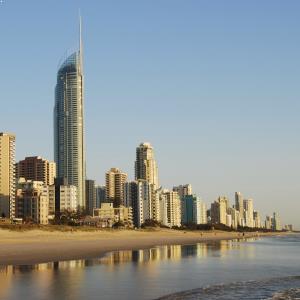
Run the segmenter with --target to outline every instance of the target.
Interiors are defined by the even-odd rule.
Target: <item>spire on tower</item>
[[[80,70],[82,74],[83,71],[83,51],[82,34],[82,20],[80,10],[79,11],[79,54],[80,66]]]

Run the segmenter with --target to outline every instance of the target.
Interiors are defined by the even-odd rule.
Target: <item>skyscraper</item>
[[[57,178],[66,178],[69,184],[77,187],[77,198],[78,206],[82,208],[85,207],[85,160],[84,137],[84,100],[83,77],[83,69],[81,29],[81,19],[80,22],[80,35],[79,50],[67,57],[60,67],[57,73],[57,82],[55,90],[54,125],[54,151],[55,161],[57,165]]]
[[[135,173],[135,179],[137,180],[141,179],[146,180],[150,183],[154,185],[156,189],[159,187],[158,172],[158,170],[156,162],[154,156],[154,152],[153,148],[150,143],[141,143],[136,149]]]
[[[15,184],[16,186],[15,177],[15,136],[11,134],[5,133],[0,133],[0,217],[4,216],[12,218],[15,216]]]

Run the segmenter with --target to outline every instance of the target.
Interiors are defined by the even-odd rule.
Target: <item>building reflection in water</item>
[[[60,271],[70,272],[76,270],[80,272],[72,272],[72,276],[66,276],[65,278],[70,285],[70,280],[74,282],[73,289],[74,295],[76,295],[76,282],[80,282],[81,278],[84,274],[83,270],[87,267],[102,265],[107,266],[111,271],[115,267],[129,263],[133,263],[137,265],[143,264],[148,264],[153,271],[156,268],[154,262],[169,261],[175,262],[181,260],[182,258],[187,259],[190,257],[201,259],[208,257],[226,257],[228,250],[239,249],[244,245],[236,240],[222,240],[212,242],[200,243],[193,245],[171,245],[161,246],[149,249],[127,251],[121,251],[111,252],[100,258],[85,260],[76,260],[48,263],[32,265],[16,266],[0,266],[0,280],[1,284],[0,295],[0,299],[7,297],[7,292],[14,288],[12,283],[18,275],[30,272],[37,274],[38,279],[36,282],[45,289],[55,291],[60,290],[60,286],[63,287],[64,282],[55,283],[55,275]],[[54,298],[59,296],[63,298],[65,296],[62,288],[61,295],[53,295]],[[251,253],[240,253],[240,255],[251,256]],[[70,290],[68,295],[70,297]],[[251,239],[253,242],[255,239]],[[52,286],[49,286],[50,282]]]
[[[164,260],[170,260],[175,261],[189,256],[201,258],[204,258],[216,252],[220,257],[229,250],[236,249],[240,249],[241,245],[235,240],[222,240],[208,243],[200,243],[193,245],[173,245],[159,246],[154,248],[138,250],[128,250],[111,252],[100,258],[85,260],[74,260],[32,265],[12,266],[0,266],[0,277],[7,276],[12,274],[53,269],[53,270],[66,269],[82,268],[101,264],[106,265],[116,265],[130,262],[143,263]],[[255,241],[255,239],[251,239],[251,241]]]

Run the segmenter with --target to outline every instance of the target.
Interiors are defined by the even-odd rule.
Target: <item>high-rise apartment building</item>
[[[241,225],[240,222],[240,215],[239,211],[234,208],[230,207],[227,210],[227,214],[230,215],[230,220],[231,224],[230,227],[232,227],[236,229],[237,227]]]
[[[181,201],[181,206],[182,224],[206,224],[207,222],[206,206],[204,202],[198,197],[194,195],[186,195]]]
[[[145,180],[154,185],[154,186],[156,190],[159,186],[158,173],[158,169],[157,164],[155,160],[154,154],[154,150],[150,143],[141,143],[136,149],[135,173],[135,179],[138,180],[140,179]]]
[[[240,215],[243,216],[244,212],[243,197],[241,193],[240,192],[236,192],[235,195],[235,208],[238,212],[239,210]]]
[[[88,214],[93,215],[93,209],[96,208],[96,196],[95,181],[93,180],[86,180],[86,184],[85,188],[86,194],[86,210]]]
[[[37,181],[41,181],[46,185],[53,185],[56,174],[56,166],[55,162],[51,162],[39,156],[35,156],[33,157],[27,157],[23,160],[19,161],[16,165],[16,178],[24,178],[27,180]]]
[[[277,231],[281,231],[282,229],[280,218],[278,214],[279,213],[274,212],[273,214],[272,223],[272,230]]]
[[[169,222],[168,221],[168,203],[166,194],[168,191],[169,190],[165,190],[160,187],[157,191],[156,189],[156,196],[158,200],[159,212],[159,216],[158,221],[162,224],[166,226],[170,226]]]
[[[253,216],[253,223],[254,221],[253,226],[255,228],[260,228],[262,227],[261,223],[261,219],[260,215],[258,211],[254,211]]]
[[[178,193],[181,200],[186,196],[191,195],[192,195],[192,185],[190,184],[186,184],[184,185],[174,186],[173,189],[173,191]]]
[[[245,226],[248,227],[253,228],[254,226],[254,211],[253,200],[251,199],[245,199],[243,200],[244,210],[244,214]]]
[[[77,187],[77,201],[80,208],[85,208],[85,158],[84,135],[84,95],[83,72],[82,46],[81,37],[81,21],[80,24],[80,41],[79,50],[67,57],[60,67],[57,73],[57,81],[55,91],[54,122],[54,153],[57,170],[57,178],[67,178],[69,184]]]
[[[180,227],[181,225],[181,203],[180,198],[177,192],[170,191],[166,191],[168,192],[165,192],[167,205],[167,213],[168,223],[170,227],[176,226]]]
[[[113,202],[115,207],[119,207],[120,205],[124,205],[124,189],[125,183],[127,180],[127,174],[122,172],[120,169],[116,168],[112,168],[107,172],[106,173],[106,200],[109,202]]]
[[[49,212],[50,216],[55,214],[59,216],[60,213],[65,212],[73,212],[77,211],[78,207],[77,198],[77,187],[73,185],[69,185],[67,179],[60,178],[56,178],[55,180],[55,184],[51,186],[49,186]]]
[[[272,229],[272,218],[270,216],[266,216],[265,223],[265,229],[269,230]]]
[[[211,223],[214,224],[222,224],[227,225],[227,215],[228,203],[228,199],[225,197],[219,197],[218,200],[211,204]]]
[[[14,218],[15,214],[15,189],[16,185],[15,170],[15,137],[13,134],[5,133],[0,133],[0,217],[4,216],[8,218]]]
[[[104,203],[106,200],[106,188],[105,186],[97,185],[95,186],[96,194],[96,208],[100,208],[101,207],[101,203]]]
[[[125,185],[125,206],[132,207],[133,211],[134,221],[134,226],[139,227],[147,220],[152,220],[159,221],[159,200],[156,193],[154,189],[154,185],[145,180],[140,180],[136,181],[128,182]]]

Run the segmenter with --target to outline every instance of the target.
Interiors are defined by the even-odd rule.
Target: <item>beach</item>
[[[247,233],[244,234],[236,232],[210,231],[184,231],[165,229],[137,230],[106,230],[84,231],[77,230],[64,232],[62,231],[49,231],[38,229],[22,231],[13,231],[5,229],[0,229],[0,265],[16,265],[33,264],[67,260],[86,259],[99,257],[108,252],[122,250],[132,250],[149,248],[161,245],[184,244],[191,244],[208,241],[233,239],[257,236],[263,236],[274,235],[274,233]]]

